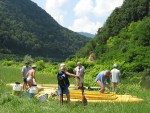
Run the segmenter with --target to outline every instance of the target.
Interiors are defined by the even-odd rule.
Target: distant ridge
[[[90,38],[94,38],[95,36],[95,35],[90,33],[84,32],[76,32],[79,33],[79,34]]]

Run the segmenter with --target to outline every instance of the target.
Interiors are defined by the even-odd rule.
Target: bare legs
[[[78,86],[79,90],[82,86],[82,82],[83,84],[84,87],[84,78],[79,77],[81,78],[77,77],[76,77],[76,86]]]
[[[70,94],[66,94],[67,99],[67,103],[70,103]],[[62,102],[62,95],[59,95],[58,98],[60,105]]]
[[[100,87],[100,93],[104,93],[105,89],[105,88],[101,82],[99,81],[97,81],[97,83]]]
[[[27,90],[27,83],[23,82],[23,90]]]
[[[117,87],[117,83],[112,82],[112,91],[115,92],[117,88],[115,87]]]
[[[23,89],[25,92],[28,88],[26,87],[28,86],[26,78],[23,78]]]
[[[28,82],[29,88],[30,86],[30,89],[33,84],[33,80],[31,78]]]
[[[78,77],[76,77],[76,86],[80,86],[80,78]]]
[[[105,87],[102,83],[103,82],[97,81],[97,83],[100,87],[100,93],[104,93],[105,89]],[[108,85],[106,85],[107,88],[110,89],[110,86]]]

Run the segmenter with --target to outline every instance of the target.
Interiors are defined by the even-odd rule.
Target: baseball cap
[[[114,64],[113,67],[116,68],[119,66],[116,64]]]

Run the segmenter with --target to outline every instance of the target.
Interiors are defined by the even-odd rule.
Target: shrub
[[[74,61],[68,61],[67,63],[66,61],[67,70],[72,73],[73,73],[73,70],[76,66],[76,62]]]
[[[45,67],[45,62],[42,60],[36,62],[36,66],[37,68],[36,67],[37,71],[42,71]]]
[[[45,67],[43,71],[44,72],[51,75],[56,75],[57,71],[58,73],[59,68],[58,64],[45,63]]]
[[[150,76],[150,69],[148,68],[146,69],[142,72],[143,77]]]
[[[11,60],[12,61],[3,61],[2,64],[4,66],[11,66],[15,64],[15,62]]]
[[[25,55],[23,61],[24,65],[26,62],[32,63],[33,61],[33,60],[31,56],[32,55]]]

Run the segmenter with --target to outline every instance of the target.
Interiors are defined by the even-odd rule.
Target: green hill
[[[149,61],[150,55],[150,31],[149,33],[150,27],[150,1],[148,0],[125,0],[122,6],[115,9],[112,13],[108,18],[102,28],[99,28],[98,33],[95,38],[91,40],[88,44],[75,54],[79,57],[87,56],[88,57],[90,52],[92,51],[95,55],[97,60],[101,63],[112,64],[115,62],[126,64],[126,71],[135,71],[139,72],[144,70],[145,69],[150,68],[150,59]]]
[[[47,13],[36,4],[29,0],[0,0],[0,59],[6,58],[6,59],[11,57],[12,53],[13,55],[21,57],[27,54],[32,55],[32,57],[41,57],[58,60],[63,60],[67,58],[68,56],[72,55],[89,41],[89,38],[85,37],[67,29],[61,26]]]

